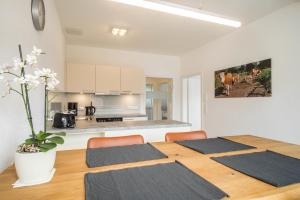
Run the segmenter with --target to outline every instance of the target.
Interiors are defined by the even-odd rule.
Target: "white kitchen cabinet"
[[[57,150],[60,151],[65,150],[84,149],[87,147],[88,140],[92,138],[99,137],[104,137],[106,133],[102,132],[82,132],[80,133],[76,133],[66,134],[66,136],[64,138],[64,144],[60,145],[57,146]]]
[[[58,145],[58,150],[65,150],[84,149],[87,147],[87,143],[90,138],[97,137],[113,137],[126,136],[139,134],[143,136],[144,137],[144,141],[145,143],[150,142],[161,142],[165,141],[165,134],[169,132],[186,132],[191,131],[191,127],[189,126],[184,126],[182,127],[176,127],[154,128],[147,128],[123,130],[114,130],[102,132],[92,131],[83,131],[68,133],[70,132],[66,131],[67,133],[65,137],[64,138],[65,141],[63,145]]]
[[[126,130],[110,131],[106,131],[105,133],[105,137],[116,137],[123,136],[134,135],[138,134],[143,136],[144,140],[145,143],[152,142],[164,142],[165,140],[165,134],[169,132],[187,132],[191,130],[191,127],[189,126],[185,126],[187,127],[174,127],[158,128],[140,129]]]
[[[140,68],[126,67],[122,67],[121,70],[121,91],[125,93],[142,94],[144,93],[145,87],[145,79],[144,70]]]
[[[144,94],[145,88],[145,77],[143,69],[139,68],[129,67],[119,67],[102,65],[82,64],[75,64],[69,63],[67,66],[66,79],[67,77],[67,92],[80,93],[112,94],[130,93],[135,94]]]
[[[110,94],[115,93],[120,93],[121,86],[121,82],[120,78],[121,74],[120,67],[106,66],[100,65],[96,65],[96,93]]]
[[[82,93],[95,93],[95,65],[87,64],[68,64],[67,67],[67,92]]]

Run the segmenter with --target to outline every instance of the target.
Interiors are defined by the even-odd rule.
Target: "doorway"
[[[148,117],[149,120],[171,120],[172,118],[172,108],[173,86],[173,80],[169,78],[159,78],[147,77],[146,80],[146,113]]]
[[[193,131],[202,129],[202,88],[201,83],[202,85],[201,76],[199,75],[194,75],[196,76],[192,76],[184,78],[183,77],[182,86],[182,121],[193,124],[191,128],[192,130]]]

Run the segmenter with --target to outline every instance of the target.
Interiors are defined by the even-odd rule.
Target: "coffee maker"
[[[96,111],[96,108],[92,105],[92,101],[90,106],[87,106],[85,107],[86,111],[87,120],[92,120],[93,117]]]
[[[76,102],[68,102],[68,112],[73,113],[76,117],[78,114],[78,103]]]

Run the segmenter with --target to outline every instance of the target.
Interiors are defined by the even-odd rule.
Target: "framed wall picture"
[[[260,61],[254,62],[247,64],[238,66],[216,71],[215,74],[215,97],[218,98],[245,97],[268,97],[272,96],[272,69],[271,67],[272,63],[271,59],[267,59]]]

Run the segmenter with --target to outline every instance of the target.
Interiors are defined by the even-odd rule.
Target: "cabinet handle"
[[[106,92],[95,92],[95,95],[106,95],[108,93]]]
[[[115,95],[120,95],[120,91],[110,91],[110,94]]]
[[[83,93],[94,93],[94,91],[90,90],[83,90]]]
[[[132,92],[130,91],[123,91],[120,93],[125,94],[132,94]]]

